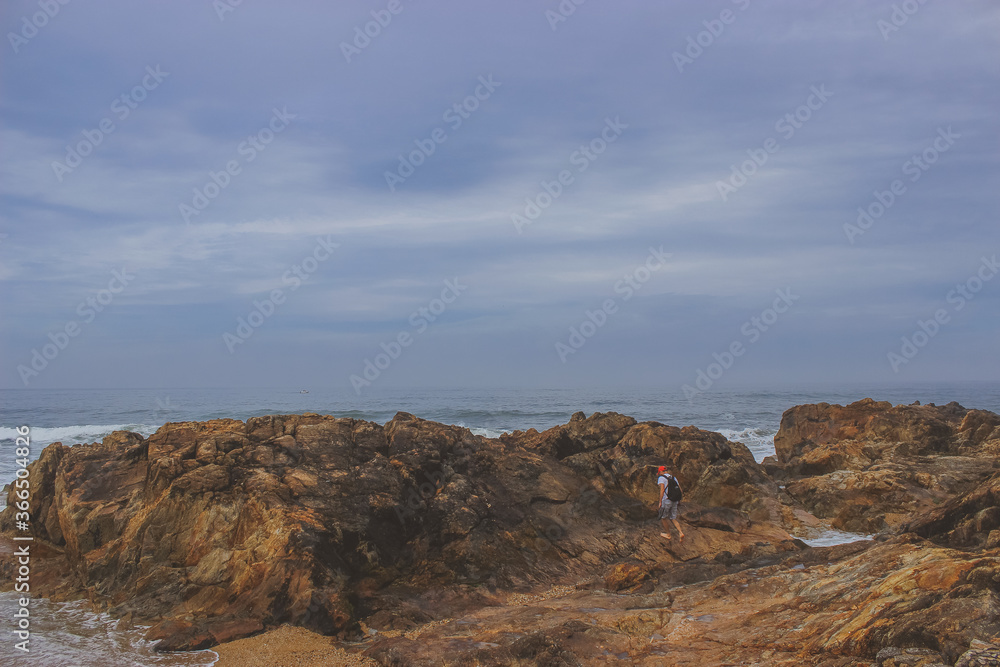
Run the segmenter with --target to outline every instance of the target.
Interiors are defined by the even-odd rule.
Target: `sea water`
[[[674,387],[658,389],[378,389],[360,396],[349,390],[310,388],[0,390],[0,487],[14,479],[17,467],[14,449],[15,427],[27,425],[31,430],[30,460],[36,458],[45,445],[59,441],[66,445],[99,441],[115,430],[131,430],[148,437],[166,422],[197,421],[219,418],[247,419],[254,416],[310,412],[386,423],[400,410],[439,422],[467,427],[477,434],[492,437],[515,430],[544,429],[568,422],[573,413],[618,412],[643,421],[655,421],[674,426],[692,425],[717,432],[748,447],[758,462],[775,452],[773,440],[784,411],[796,405],[821,402],[845,404],[867,397],[898,404],[959,402],[966,407],[1000,412],[1000,382],[901,386],[866,385],[793,387],[705,392],[688,400]],[[143,628],[122,629],[115,619],[93,612],[84,602],[54,603],[44,599],[32,600],[32,653],[25,657],[15,650],[8,626],[16,604],[14,593],[1,593],[0,598],[0,660],[7,665],[11,658],[31,665],[209,665],[217,658],[213,652],[157,655],[142,637]],[[806,541],[817,547],[865,538],[856,534],[830,531]]]
[[[103,613],[95,613],[87,601],[58,603],[42,598],[32,599],[30,606],[30,636],[28,654],[16,649],[14,636],[6,626],[0,634],[0,664],[57,667],[99,665],[103,667],[208,667],[218,661],[218,654],[211,650],[173,653],[155,653],[153,643],[142,638],[149,626],[123,627],[121,621]],[[17,609],[17,593],[0,593],[0,626],[7,624],[9,615],[5,612]]]

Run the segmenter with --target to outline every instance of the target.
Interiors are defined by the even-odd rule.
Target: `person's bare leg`
[[[680,541],[681,540],[683,540],[685,536],[683,531],[681,528],[680,523],[678,519],[673,519],[673,522],[678,532]]]
[[[661,519],[661,523],[665,532],[661,532],[661,537],[666,538],[664,539],[670,540],[671,538],[669,532],[669,526],[666,519]]]

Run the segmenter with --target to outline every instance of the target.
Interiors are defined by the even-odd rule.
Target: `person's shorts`
[[[672,501],[665,499],[659,509],[659,519],[677,519],[679,505],[679,501]]]

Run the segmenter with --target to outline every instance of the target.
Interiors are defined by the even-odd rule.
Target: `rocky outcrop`
[[[633,502],[624,501],[619,504],[635,518],[643,515],[658,496],[655,471],[659,465],[666,465],[677,478],[685,491],[685,502],[700,506],[729,508],[740,511],[747,520],[771,522],[791,530],[818,525],[816,519],[798,507],[768,476],[744,444],[727,440],[721,434],[702,430],[691,426],[680,428],[653,422],[636,423],[634,419],[614,413],[598,413],[586,419],[578,412],[569,424],[552,428],[544,432],[515,432],[500,439],[556,457],[572,470],[592,481],[595,488],[606,495],[622,494]]]
[[[1000,474],[995,465],[998,417],[958,406],[897,406],[864,401],[848,406],[804,406],[785,412],[779,457],[759,466],[744,446],[701,429],[635,421],[618,413],[576,414],[567,425],[489,439],[401,412],[386,425],[312,414],[168,424],[147,439],[122,431],[91,445],[49,445],[32,466],[33,592],[63,598],[83,595],[114,614],[152,625],[148,635],[164,650],[204,647],[290,624],[351,642],[341,646],[384,665],[481,664],[588,664],[614,658],[652,666],[683,655],[677,664],[859,665],[982,664],[998,651],[991,641],[1000,634]],[[655,515],[655,466],[668,465],[684,486],[684,541],[662,539]],[[811,511],[841,526],[886,529],[877,539],[829,548],[810,548],[785,531],[817,524]],[[0,581],[10,581],[11,559],[0,559]],[[0,530],[11,531],[13,512],[0,513]]]
[[[774,553],[733,568],[721,556],[698,566],[711,575],[679,582],[676,574],[691,562],[656,573],[637,560],[624,561],[609,569],[596,585],[551,591],[525,599],[505,599],[489,610],[475,610],[442,623],[424,626],[406,637],[375,635],[358,648],[381,664],[434,665],[440,655],[448,654],[453,664],[601,664],[611,659],[634,665],[732,665],[880,667],[996,664],[1000,650],[994,639],[1000,634],[1000,548],[969,539],[969,529],[996,505],[997,480],[992,478],[975,490],[966,501],[956,499],[909,524],[913,531],[880,542],[864,541],[840,546]]]
[[[331,636],[357,636],[363,620],[402,629],[489,602],[496,591],[531,589],[562,581],[577,581],[627,558],[656,574],[675,564],[722,555],[734,563],[802,546],[768,518],[781,517],[780,494],[743,446],[692,427],[678,429],[614,414],[576,415],[565,427],[489,440],[460,427],[442,425],[401,412],[386,425],[312,414],[167,424],[147,439],[121,431],[91,445],[49,446],[31,467],[30,480],[37,499],[30,521],[36,538],[60,553],[39,563],[42,592],[59,597],[83,593],[115,614],[155,624],[148,634],[164,649],[200,648],[289,622]],[[683,515],[696,528],[684,543],[664,544],[654,512],[657,495],[653,464],[674,465],[688,492]],[[11,529],[11,513],[0,514],[0,528]]]
[[[995,475],[967,494],[953,498],[938,508],[916,517],[903,526],[903,530],[931,540],[936,543],[959,549],[1000,548],[1000,475]]]
[[[776,457],[765,460],[764,467],[773,478],[784,483],[786,492],[816,516],[831,521],[834,527],[857,532],[872,533],[897,528],[914,514],[928,510],[957,495],[963,494],[1000,469],[996,456],[1000,449],[1000,417],[990,412],[966,409],[958,404],[893,406],[888,403],[865,399],[846,406],[819,404],[798,406],[785,412],[775,439]]]
[[[614,413],[596,413],[589,419],[581,412],[576,412],[568,424],[557,426],[540,433],[533,429],[526,432],[517,431],[510,435],[505,434],[500,438],[507,441],[516,441],[522,446],[561,459],[578,454],[607,448],[616,445],[637,422],[634,418]]]
[[[793,407],[783,414],[779,431],[775,438],[776,458],[783,465],[795,464],[800,474],[820,474],[843,468],[862,468],[883,459],[903,456],[940,455],[985,457],[1000,454],[1000,416],[987,411],[966,409],[955,402],[942,406],[913,404],[896,406],[868,398],[843,406],[821,403]]]
[[[791,516],[784,516],[780,490],[756,462],[748,448],[740,443],[727,441],[722,435],[690,427],[678,428],[651,422],[638,425],[629,431],[616,448],[607,453],[604,460],[612,470],[617,472],[624,486],[636,497],[646,497],[658,493],[653,472],[658,464],[664,462],[676,476],[684,489],[686,499],[704,506],[717,506],[743,511],[751,520],[784,523]]]

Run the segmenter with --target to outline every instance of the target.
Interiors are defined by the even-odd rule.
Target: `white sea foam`
[[[741,430],[731,429],[718,429],[718,432],[731,441],[740,442],[749,448],[755,459],[759,464],[765,457],[775,455],[774,437],[777,432],[772,429],[753,427],[746,427]]]
[[[100,665],[108,667],[173,666],[209,667],[217,662],[218,654],[211,650],[160,654],[153,650],[155,643],[142,638],[149,626],[137,626],[127,629],[121,628],[118,620],[105,613],[95,613],[86,601],[58,603],[44,598],[37,598],[30,601],[31,627],[29,663],[41,667],[60,667],[66,665]],[[0,662],[7,664],[21,664],[10,660],[16,655],[21,656],[22,652],[14,648],[14,641],[4,639],[0,644]],[[13,612],[17,607],[17,593],[0,593],[0,610]]]
[[[30,445],[29,462],[37,459],[44,447],[54,442],[60,442],[68,446],[83,443],[99,442],[105,437],[115,431],[124,430],[137,432],[144,436],[149,436],[158,429],[160,425],[140,424],[90,424],[59,427],[30,427]],[[19,466],[18,459],[12,456],[0,457],[0,489],[13,479]],[[14,427],[0,426],[0,443],[5,451],[11,451],[9,445],[13,445],[18,434]],[[0,497],[0,510],[5,506],[5,497]]]
[[[457,426],[468,428],[474,435],[478,435],[490,438],[498,438],[503,434],[512,432],[508,430],[490,428],[466,427],[465,424],[459,423]]]
[[[115,431],[120,430],[134,431],[146,436],[150,435],[158,429],[160,425],[140,424],[121,424],[99,425],[90,424],[59,427],[31,427],[30,433],[32,445],[42,446],[56,442],[61,442],[66,445],[101,441],[104,437]],[[0,441],[13,440],[18,436],[16,429],[12,427],[0,426]]]
[[[813,547],[823,547],[849,543],[861,540],[871,539],[872,535],[853,533],[832,529],[827,529],[817,536],[809,539],[801,538],[803,542]]]

